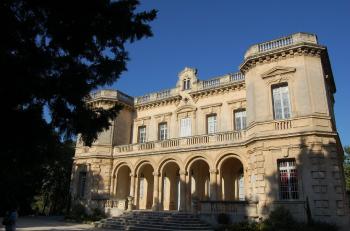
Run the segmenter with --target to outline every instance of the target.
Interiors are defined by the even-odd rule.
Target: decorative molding
[[[147,117],[143,117],[135,119],[135,122],[143,121],[146,120],[150,120],[151,118],[151,116],[145,116]]]
[[[190,105],[185,105],[179,108],[175,111],[177,115],[178,114],[179,114],[183,113],[196,111],[198,109],[194,106]]]
[[[272,77],[277,75],[281,75],[294,72],[296,71],[296,68],[292,67],[285,67],[281,66],[277,66],[267,71],[262,74],[261,73],[261,77],[264,79],[265,78]]]
[[[218,103],[214,104],[206,105],[200,107],[201,110],[214,107],[218,107],[222,106],[222,103]]]
[[[321,55],[326,53],[326,47],[315,44],[303,43],[301,44],[297,44],[292,46],[284,47],[280,49],[269,52],[258,54],[247,58],[240,66],[240,71],[244,74],[254,67],[258,65],[275,62],[277,61],[295,57],[296,56],[308,56],[321,57]]]
[[[239,99],[228,101],[227,100],[227,104],[230,104],[228,105],[241,102],[246,102],[246,99],[245,98],[241,98]]]
[[[136,110],[145,110],[158,107],[174,104],[177,106],[180,102],[182,98],[180,95],[176,95],[176,96],[171,97],[158,100],[150,101],[151,102],[146,102],[141,104],[137,104],[134,106]]]
[[[207,97],[215,95],[227,93],[227,92],[232,91],[245,89],[245,81],[241,81],[239,82],[233,82],[228,84],[217,86],[219,87],[210,88],[192,92],[189,92],[189,94],[192,98],[195,103],[196,101],[197,103],[198,99]]]
[[[170,113],[165,113],[154,115],[155,118],[165,117],[173,115],[172,114],[172,112],[168,112]]]

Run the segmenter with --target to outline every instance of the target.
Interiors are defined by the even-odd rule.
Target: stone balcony
[[[122,102],[129,105],[133,105],[134,101],[133,97],[127,95],[117,90],[100,90],[90,94],[87,98],[87,102],[99,101],[102,100],[117,101]]]
[[[219,133],[193,136],[177,138],[160,141],[154,141],[143,143],[130,144],[126,145],[115,146],[113,149],[113,155],[117,156],[124,155],[137,154],[141,154],[151,152],[174,151],[179,151],[182,149],[186,149],[202,147],[205,145],[205,147],[212,146],[218,146],[228,144],[240,143],[246,139],[246,133],[243,129],[242,131],[231,131]]]
[[[219,88],[238,83],[241,83],[245,81],[245,76],[240,72],[235,72],[237,73],[232,73],[217,77],[207,80],[200,80],[193,85],[190,94],[196,95],[196,93]],[[169,99],[180,97],[180,88],[171,88],[173,89],[168,89],[157,92],[150,93],[142,96],[136,97],[134,102],[136,106],[137,105],[146,104],[162,100],[171,100]]]
[[[317,38],[315,34],[303,33],[297,33],[277,39],[257,44],[250,47],[247,51],[244,56],[244,60],[250,57],[262,54],[289,47],[299,44],[318,44]]]

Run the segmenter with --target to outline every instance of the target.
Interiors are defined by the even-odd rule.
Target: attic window
[[[183,82],[183,90],[189,90],[191,88],[190,83],[190,79],[184,79]]]

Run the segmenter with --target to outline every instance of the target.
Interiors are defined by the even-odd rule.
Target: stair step
[[[117,230],[142,231],[146,230],[163,231],[177,230],[188,231],[193,231],[197,230],[206,231],[213,231],[211,226],[201,221],[197,215],[192,213],[166,212],[139,211],[134,211],[125,213],[117,217],[113,217],[105,219],[100,220],[99,222],[95,222],[95,227],[109,229]]]

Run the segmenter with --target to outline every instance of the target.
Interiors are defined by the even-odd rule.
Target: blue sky
[[[177,74],[186,66],[198,68],[199,79],[206,79],[227,73],[238,71],[238,67],[242,62],[244,53],[250,45],[297,32],[305,32],[316,33],[320,43],[327,46],[337,87],[335,110],[338,130],[340,134],[343,145],[350,145],[350,122],[347,120],[350,112],[349,106],[350,94],[349,84],[350,62],[348,56],[350,52],[350,0],[329,1],[323,0],[302,0],[287,1],[267,0],[263,1],[205,0],[190,0],[166,1],[146,0],[141,3],[140,10],[155,9],[159,11],[157,19],[151,23],[154,33],[154,37],[131,44],[128,48],[130,59],[127,72],[123,73],[120,79],[109,88],[115,88],[133,96],[141,95],[151,92],[174,87],[177,80]]]

